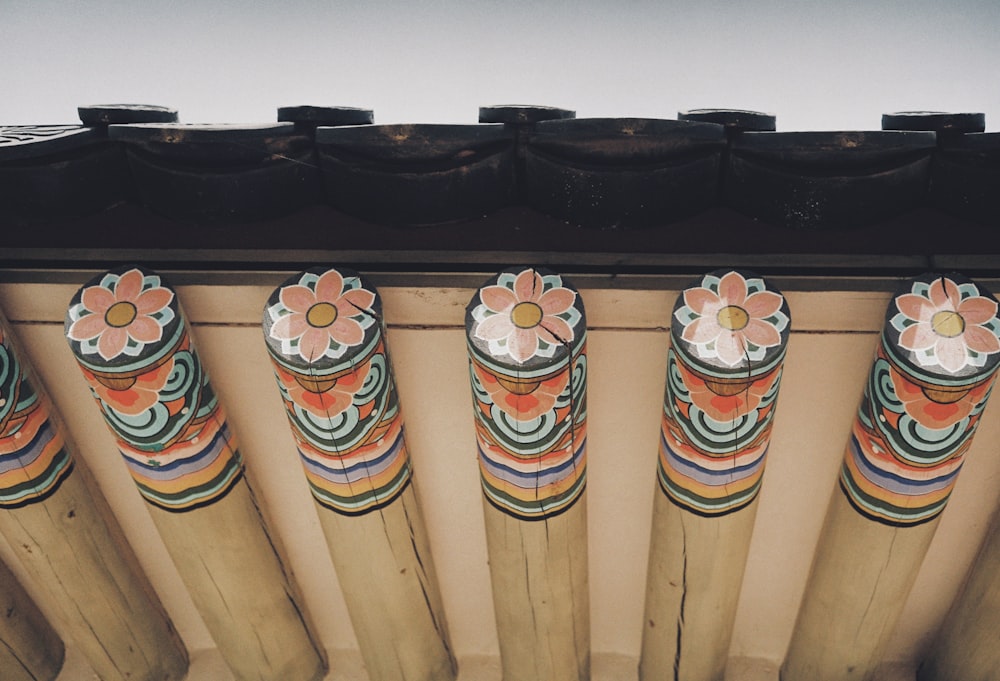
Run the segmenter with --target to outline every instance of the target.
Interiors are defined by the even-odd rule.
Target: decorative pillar
[[[870,679],[891,636],[958,475],[993,384],[1000,357],[1000,321],[997,317],[997,302],[989,293],[960,275],[925,275],[905,283],[889,304],[877,353],[846,451],[839,482],[829,506],[787,656],[781,668],[782,681],[846,681]]]
[[[504,681],[586,681],[589,677],[589,612],[586,501],[586,327],[583,303],[577,291],[558,275],[539,268],[518,268],[501,272],[480,288],[466,309],[466,326],[490,565]]]
[[[422,514],[417,499],[404,434],[404,426],[385,341],[380,298],[376,290],[355,272],[343,269],[314,268],[291,277],[273,292],[264,309],[263,330],[280,392],[369,676],[374,681],[444,681],[456,678],[456,665],[450,649],[443,606]]]
[[[54,681],[62,667],[65,655],[64,643],[6,565],[0,561],[0,613],[4,613],[0,620],[0,668],[6,681]]]
[[[191,596],[219,650],[238,681],[315,681],[325,675],[324,653],[309,626],[291,576],[266,525],[257,500],[244,476],[243,462],[223,412],[194,347],[175,294],[155,273],[136,267],[121,267],[96,277],[81,288],[70,303],[65,333],[105,420],[116,439],[122,457]]]
[[[723,681],[737,605],[750,544],[790,327],[790,312],[782,295],[758,276],[745,272],[721,270],[708,274],[683,292],[674,306],[658,467],[659,493],[655,495],[640,668],[641,681]]]
[[[64,438],[55,410],[16,346],[8,323],[0,316],[0,529],[33,581],[48,595],[82,654],[103,681],[181,681],[188,667],[187,653],[84,461],[73,455]],[[62,659],[62,644],[51,633],[34,640],[35,652],[21,659],[42,678]]]

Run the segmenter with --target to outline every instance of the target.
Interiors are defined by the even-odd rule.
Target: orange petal
[[[974,325],[984,324],[988,322],[997,315],[998,307],[998,303],[984,296],[978,296],[976,297],[967,299],[960,304],[957,310],[961,315],[966,323]]]
[[[541,276],[532,269],[526,269],[517,276],[514,283],[514,291],[518,302],[537,302],[543,291],[543,282]]]
[[[358,322],[348,318],[342,317],[338,317],[336,321],[329,327],[322,331],[327,332],[335,341],[344,345],[353,346],[361,344],[364,339],[364,331]]]
[[[281,289],[279,296],[280,301],[287,309],[304,314],[308,312],[309,308],[317,302],[315,294],[311,290],[304,286],[298,285],[291,285]]]
[[[128,336],[125,328],[109,328],[102,333],[98,342],[98,351],[101,357],[106,360],[110,360],[118,356],[126,347]]]
[[[343,291],[343,277],[337,270],[331,269],[320,276],[317,281],[315,287],[315,300],[318,302],[328,302],[333,303],[340,297]]]
[[[1000,352],[1000,339],[991,331],[981,326],[967,326],[964,335],[965,340],[969,348],[980,353],[991,354],[996,352]]]
[[[896,298],[896,304],[900,311],[909,318],[922,322],[930,320],[935,310],[933,305],[927,298],[913,294],[904,294]]]
[[[84,289],[80,299],[85,308],[101,316],[116,302],[115,297],[110,291],[100,286],[92,286]]]
[[[953,281],[945,277],[941,277],[931,282],[929,293],[932,302],[938,310],[943,309],[957,310],[960,300],[960,295],[958,287]]]
[[[102,314],[92,314],[81,318],[73,323],[67,333],[68,337],[73,340],[80,341],[89,340],[96,337],[109,328],[104,319]]]
[[[126,329],[128,334],[136,341],[143,343],[152,343],[158,341],[162,336],[162,331],[160,326],[150,317],[141,315],[136,317],[130,325]]]
[[[481,301],[491,310],[498,312],[506,312],[518,302],[514,293],[505,287],[501,286],[489,286],[481,289],[480,294]]]
[[[781,343],[781,338],[780,334],[772,324],[756,319],[751,319],[747,325],[742,331],[747,340],[760,347],[765,348],[776,346]]]
[[[117,301],[127,301],[134,302],[138,296],[142,289],[143,277],[142,273],[137,269],[132,269],[121,275],[116,285],[114,294]]]
[[[575,302],[576,295],[572,290],[561,287],[557,287],[545,292],[539,299],[537,303],[543,311],[545,315],[556,315],[565,312],[571,308]]]
[[[775,292],[769,291],[762,291],[750,295],[745,301],[743,308],[752,318],[760,319],[764,319],[773,315],[779,311],[783,304],[783,297]]]
[[[723,305],[723,301],[713,292],[706,288],[698,287],[685,290],[683,294],[685,303],[692,311],[699,315],[714,315]]]
[[[742,275],[737,272],[729,272],[721,278],[719,285],[719,297],[729,305],[734,305],[742,307],[747,295],[747,288],[746,283]]]
[[[168,306],[172,300],[174,295],[169,289],[158,287],[142,292],[135,301],[136,308],[139,314],[147,315],[155,313]]]

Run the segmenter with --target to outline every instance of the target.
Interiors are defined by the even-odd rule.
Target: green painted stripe
[[[135,481],[137,487],[144,498],[149,502],[166,510],[182,512],[210,504],[226,495],[242,476],[243,468],[241,459],[234,451],[234,456],[228,461],[226,467],[217,475],[209,481],[183,492],[173,493],[163,493],[142,483]]]
[[[17,485],[0,490],[0,507],[9,508],[21,507],[27,504],[42,501],[58,488],[59,484],[72,471],[72,461],[66,449],[60,449],[43,473],[34,479]]]
[[[906,526],[919,524],[932,519],[942,511],[950,498],[950,494],[939,502],[917,507],[902,507],[892,504],[885,500],[876,498],[866,493],[857,486],[846,467],[842,465],[840,480],[840,487],[854,508],[870,519],[889,524]]]
[[[482,487],[484,492],[494,506],[507,513],[524,518],[538,518],[551,515],[560,512],[575,503],[585,487],[586,483],[586,470],[580,476],[569,489],[557,495],[529,503],[521,499],[504,492],[490,485],[481,479]]]

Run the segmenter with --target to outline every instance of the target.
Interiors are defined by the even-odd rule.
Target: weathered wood
[[[991,527],[958,597],[954,601],[918,671],[917,681],[995,681],[1000,667],[1000,510],[994,516]]]
[[[62,640],[6,565],[0,561],[0,676],[6,681],[53,681],[59,673],[64,662],[65,650]]]
[[[828,508],[802,604],[781,674],[783,681],[847,681],[871,679],[894,628],[949,497],[992,387],[1000,360],[1000,325],[995,298],[960,275],[925,275],[905,284],[889,304],[881,340],[842,464],[839,486]]]
[[[518,268],[499,273],[480,288],[466,309],[466,327],[492,583],[504,681],[585,681],[589,679],[590,637],[585,486],[586,482],[586,324],[582,300],[576,290],[558,275],[542,269]]]
[[[242,460],[224,414],[195,351],[174,292],[153,273],[137,268],[122,267],[98,276],[82,287],[70,304],[66,322],[66,336],[130,472],[185,585],[219,649],[238,681],[313,681],[324,676],[325,656],[298,601],[296,586],[280,554],[244,473]]]
[[[372,681],[444,681],[455,678],[456,664],[451,653],[444,610],[427,535],[415,490],[404,434],[403,421],[384,337],[381,301],[376,290],[355,272],[343,269],[316,268],[292,276],[274,291],[264,309],[263,331],[277,381],[364,660]]]
[[[74,456],[63,434],[57,414],[15,344],[9,325],[0,317],[0,493],[0,528],[28,573],[47,594],[82,653],[103,681],[162,681],[182,679],[187,669],[187,653],[83,460]]]
[[[723,681],[737,605],[756,514],[756,499],[762,480],[790,328],[790,312],[783,296],[758,276],[744,272],[720,270],[707,275],[681,293],[673,312],[658,469],[660,494],[655,497],[640,669],[641,681]]]

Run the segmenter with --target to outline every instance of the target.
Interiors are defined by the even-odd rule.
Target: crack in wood
[[[680,670],[682,650],[682,639],[684,624],[686,599],[687,593],[687,570],[686,531],[683,515],[681,515],[680,520],[682,535],[682,564],[681,595],[676,630],[676,647],[673,668],[674,681],[680,681]]]

